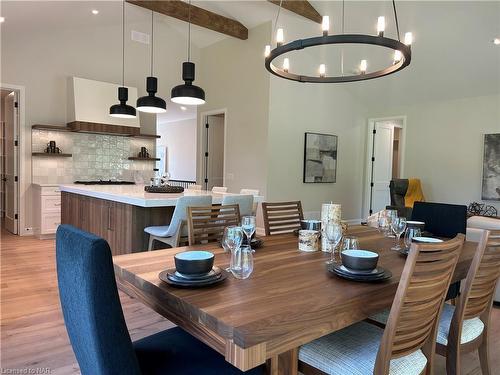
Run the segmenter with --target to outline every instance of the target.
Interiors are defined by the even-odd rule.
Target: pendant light
[[[191,83],[195,80],[195,64],[190,61],[191,26],[191,1],[189,1],[188,31],[188,62],[183,62],[182,69],[182,78],[185,83],[174,87],[171,91],[171,101],[178,104],[185,105],[200,105],[205,103],[205,93],[203,89]]]
[[[118,88],[118,99],[121,104],[116,104],[111,106],[109,112],[110,116],[118,118],[136,118],[136,111],[134,107],[126,104],[128,97],[128,88],[124,84],[124,72],[125,50],[125,1],[122,1],[122,86]]]
[[[142,112],[153,113],[166,113],[166,102],[162,98],[155,96],[157,89],[157,78],[153,76],[153,65],[154,61],[153,57],[154,43],[154,13],[152,10],[151,15],[151,76],[147,77],[146,82],[146,90],[148,93],[148,95],[138,98],[137,103],[137,110]]]

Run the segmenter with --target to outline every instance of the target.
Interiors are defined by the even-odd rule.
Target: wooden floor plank
[[[0,323],[1,327],[0,364],[1,369],[49,368],[53,375],[79,374],[79,370],[64,325],[58,297],[55,263],[55,248],[53,240],[40,240],[30,237],[18,237],[1,230],[0,235]],[[170,322],[142,304],[120,292],[125,316],[132,339],[135,340],[173,326]],[[492,315],[491,356],[493,374],[500,375],[500,356],[494,354],[500,353],[500,309],[495,308]],[[481,374],[477,354],[466,354],[462,359],[463,374],[472,375]],[[437,357],[435,374],[444,374],[444,359]]]

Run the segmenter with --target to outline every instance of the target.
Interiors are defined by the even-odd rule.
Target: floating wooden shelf
[[[117,132],[109,132],[109,128],[85,127],[80,126],[75,128],[74,123],[73,123],[73,128],[66,126],[36,124],[32,126],[32,129],[41,130],[54,131],[65,132],[82,133],[103,135],[118,136],[134,138],[153,139],[161,138],[161,135],[143,134],[128,134]],[[86,123],[78,123],[81,124],[88,124]],[[114,126],[113,124],[108,126]],[[125,128],[124,126],[120,128]]]
[[[158,158],[151,158],[135,157],[129,157],[128,160],[133,160],[150,161],[159,161],[162,159]]]
[[[60,153],[54,153],[38,152],[34,152],[33,151],[32,156],[39,156],[56,157],[72,157],[72,154]]]

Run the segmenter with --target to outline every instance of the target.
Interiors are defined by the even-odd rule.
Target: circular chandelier
[[[320,83],[340,83],[367,80],[386,76],[401,70],[408,66],[411,61],[412,32],[406,32],[404,39],[404,43],[400,41],[399,25],[397,15],[395,1],[392,1],[397,34],[397,39],[384,37],[385,25],[385,16],[378,17],[377,28],[377,35],[357,34],[344,34],[344,1],[342,5],[342,34],[329,35],[330,22],[328,16],[323,16],[322,23],[323,35],[306,39],[300,39],[284,44],[284,32],[282,28],[278,28],[276,32],[276,48],[272,49],[270,45],[265,46],[265,67],[271,73],[279,77],[299,82]],[[369,45],[383,47],[394,51],[393,63],[387,67],[367,73],[368,64],[366,59],[361,60],[359,66],[359,74],[349,75],[344,75],[342,71],[340,76],[327,76],[326,71],[326,65],[321,63],[316,76],[298,74],[290,71],[290,58],[284,58],[282,67],[274,66],[273,61],[280,56],[293,51],[297,51],[312,47],[323,45],[348,45],[346,44]],[[276,27],[281,7],[281,0],[275,24]],[[341,65],[343,70],[343,53]]]

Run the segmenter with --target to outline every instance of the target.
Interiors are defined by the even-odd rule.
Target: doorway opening
[[[364,196],[364,218],[383,209],[390,204],[390,196],[389,185],[391,180],[403,177],[404,159],[404,146],[405,138],[406,118],[405,116],[376,119],[371,119],[368,121],[367,154],[366,166],[367,176],[365,183]]]
[[[1,88],[0,91],[0,188],[0,215],[2,228],[14,234],[19,234],[19,182],[19,93],[15,90]]]
[[[212,190],[213,187],[221,187],[225,186],[225,163],[226,115],[225,111],[214,111],[204,115],[205,124],[203,134],[203,144],[202,142],[204,160],[203,167],[203,185],[205,190]]]

